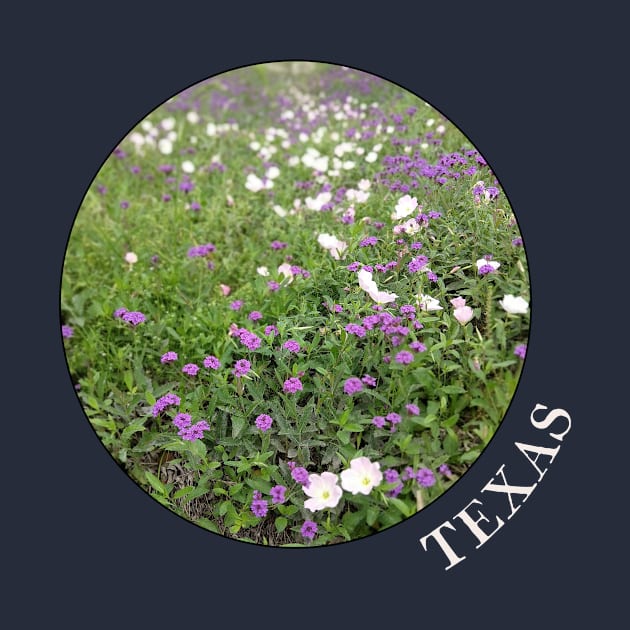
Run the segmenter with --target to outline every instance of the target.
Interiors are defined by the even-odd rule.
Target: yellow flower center
[[[322,498],[324,499],[328,499],[330,495],[329,490],[328,492],[327,490],[322,493]]]

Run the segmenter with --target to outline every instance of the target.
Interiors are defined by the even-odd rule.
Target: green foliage
[[[213,532],[253,542],[283,546],[335,543],[371,534],[398,523],[441,495],[479,456],[499,426],[517,386],[522,362],[513,349],[527,341],[529,314],[509,314],[498,303],[505,294],[530,298],[524,249],[511,243],[520,235],[510,207],[492,172],[457,128],[430,107],[391,84],[354,72],[317,65],[303,75],[261,67],[202,84],[152,113],[106,161],[81,205],[68,245],[62,278],[61,309],[63,323],[74,327],[74,337],[64,340],[69,368],[87,418],[104,445],[137,483],[169,509]],[[339,474],[360,456],[400,473],[398,482],[384,481],[367,496],[345,493],[336,507],[313,513],[305,508],[303,487],[292,479],[290,465]],[[377,313],[372,299],[346,267],[355,260],[361,265],[399,263],[373,275],[379,289],[400,296],[381,310],[396,318],[403,303],[416,306],[415,316],[396,322],[408,332],[383,334],[380,322],[360,338],[345,328]],[[414,179],[400,166],[416,158],[418,169],[448,164],[458,178],[418,177],[420,185],[409,192],[421,203],[415,214],[440,213],[423,221],[415,235],[394,234],[391,214],[404,192],[390,188],[394,179]],[[322,90],[328,95],[326,119],[299,139],[299,105],[278,105],[278,95],[287,95],[287,81],[299,84],[303,106],[315,113]],[[180,411],[211,426],[198,441],[185,441],[171,421]],[[272,189],[255,192],[245,188],[247,172],[263,176],[270,162],[281,169]],[[327,183],[339,195],[332,212],[306,209]],[[318,243],[319,234],[333,234],[348,244],[338,260]],[[370,375],[377,382],[352,395],[343,392],[346,379]],[[324,175],[303,159],[309,147],[330,158]],[[261,347],[250,351],[234,334],[234,325],[255,332]],[[475,316],[461,325],[449,300],[463,297]],[[119,308],[143,312],[147,321],[134,326],[112,315]],[[433,470],[436,483],[422,488],[405,470]],[[501,265],[493,274],[479,275],[476,262],[488,254]],[[415,342],[425,344],[409,364],[397,363],[395,356]],[[167,135],[164,120],[173,123],[173,152],[164,156],[157,147]],[[155,402],[172,391],[182,402],[154,415]],[[309,274],[287,278],[277,269],[287,258]],[[268,513],[259,519],[250,508],[255,492],[268,502]],[[358,191],[361,179],[369,182],[368,199],[349,200],[342,189]],[[438,299],[442,310],[424,311],[418,306],[420,293]],[[319,530],[312,543],[300,533],[304,520],[316,520]],[[412,274],[407,264],[420,253],[428,258],[426,268]],[[252,370],[239,379],[231,372],[239,359],[250,361]],[[497,188],[497,198],[474,194],[478,181]],[[283,391],[284,381],[299,376],[304,388],[293,394]],[[273,417],[272,429],[263,433],[254,423],[260,413]],[[270,490],[279,484],[287,488],[284,503],[271,503]],[[401,421],[378,428],[371,419],[398,413]],[[202,256],[188,257],[188,249],[210,243],[216,248]],[[203,359],[212,354],[222,363],[218,370],[203,368]],[[201,367],[194,377],[181,372],[187,362]],[[301,345],[297,354],[282,347],[289,338]],[[178,352],[176,363],[160,362],[166,351]],[[376,161],[365,160],[376,144],[382,147]],[[343,222],[342,215],[353,206],[354,222]],[[357,139],[352,130],[373,132],[373,137]],[[259,322],[247,319],[253,310],[263,313]],[[376,245],[360,246],[369,235],[377,238]],[[287,242],[287,249],[270,248],[272,241]],[[242,310],[231,310],[232,300],[243,300]],[[450,466],[449,476],[437,472],[442,463]],[[405,409],[410,402],[420,409],[419,416]],[[136,253],[138,262],[126,262],[127,251]],[[452,155],[456,153],[466,162],[467,173]],[[353,145],[338,159],[344,141]],[[193,174],[184,171],[188,161],[196,166]],[[264,333],[272,323],[279,335]],[[334,115],[349,109],[353,116]],[[270,291],[269,280],[281,285]]]

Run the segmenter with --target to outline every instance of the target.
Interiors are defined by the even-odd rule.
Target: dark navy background
[[[408,10],[393,4],[360,10],[309,4],[300,15],[241,7],[234,12],[154,3],[147,8],[116,11],[111,4],[63,17],[52,6],[26,15],[10,10],[3,44],[3,214],[5,289],[3,297],[5,430],[2,450],[4,557],[3,615],[28,628],[60,622],[67,627],[159,627],[227,623],[236,627],[282,625],[315,627],[351,623],[358,627],[453,627],[460,624],[518,628],[578,621],[603,624],[616,618],[624,577],[613,574],[628,561],[626,525],[621,519],[628,413],[621,400],[626,323],[622,299],[627,281],[613,278],[627,265],[617,241],[625,235],[627,204],[620,196],[627,151],[626,121],[620,115],[617,83],[624,81],[614,16],[572,9],[570,14],[514,7],[507,17],[473,5]],[[480,459],[448,493],[407,522],[370,538],[333,547],[307,550],[268,549],[224,539],[183,521],[148,497],[117,467],[88,424],[72,388],[63,353],[58,307],[61,269],[72,220],[93,177],[122,136],[162,101],[201,79],[241,65],[284,59],[309,59],[350,65],[382,76],[418,94],[451,119],[485,156],[510,198],[525,241],[532,282],[532,329],[523,375],[505,421]],[[545,477],[517,514],[485,545],[476,551],[470,536],[461,538],[467,559],[448,572],[440,550],[423,551],[418,540],[477,498],[486,502],[480,490],[504,463],[509,482],[527,486],[536,480],[513,441],[557,445],[529,425],[529,414],[537,402],[569,411],[574,425]],[[489,517],[510,513],[506,499],[488,497]]]

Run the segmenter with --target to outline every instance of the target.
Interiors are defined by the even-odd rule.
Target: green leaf
[[[282,516],[278,516],[275,520],[275,526],[278,533],[281,533],[287,526],[288,522],[287,518],[286,518]]]
[[[405,518],[412,516],[415,512],[415,508],[408,505],[402,500],[397,498],[388,498],[388,502],[394,505],[401,513]]]
[[[166,487],[154,474],[147,470],[146,469],[145,474],[146,479],[155,490],[160,494],[164,496],[168,496],[168,491]]]
[[[236,439],[241,435],[246,424],[246,420],[241,416],[232,415],[231,418],[232,434],[232,438]]]
[[[129,391],[132,391],[133,387],[133,376],[132,371],[128,370],[124,372],[124,381]]]
[[[186,486],[177,491],[173,494],[173,499],[177,499],[187,495],[191,493],[194,489],[194,487],[192,486]]]
[[[466,389],[460,386],[456,385],[447,385],[438,389],[438,394],[461,394],[466,392]]]

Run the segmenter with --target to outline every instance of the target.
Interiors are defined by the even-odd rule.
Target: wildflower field
[[[454,124],[418,97],[378,77],[345,67],[306,63],[279,63],[241,68],[192,86],[154,110],[122,139],[103,164],[83,199],[68,241],[61,286],[61,329],[70,375],[87,419],[112,457],[138,485],[168,509],[210,531],[247,542],[278,546],[313,546],[348,541],[383,530],[418,512],[452,485],[479,456],[501,423],[520,377],[529,331],[529,283],[525,250],[509,201],[487,162]]]

